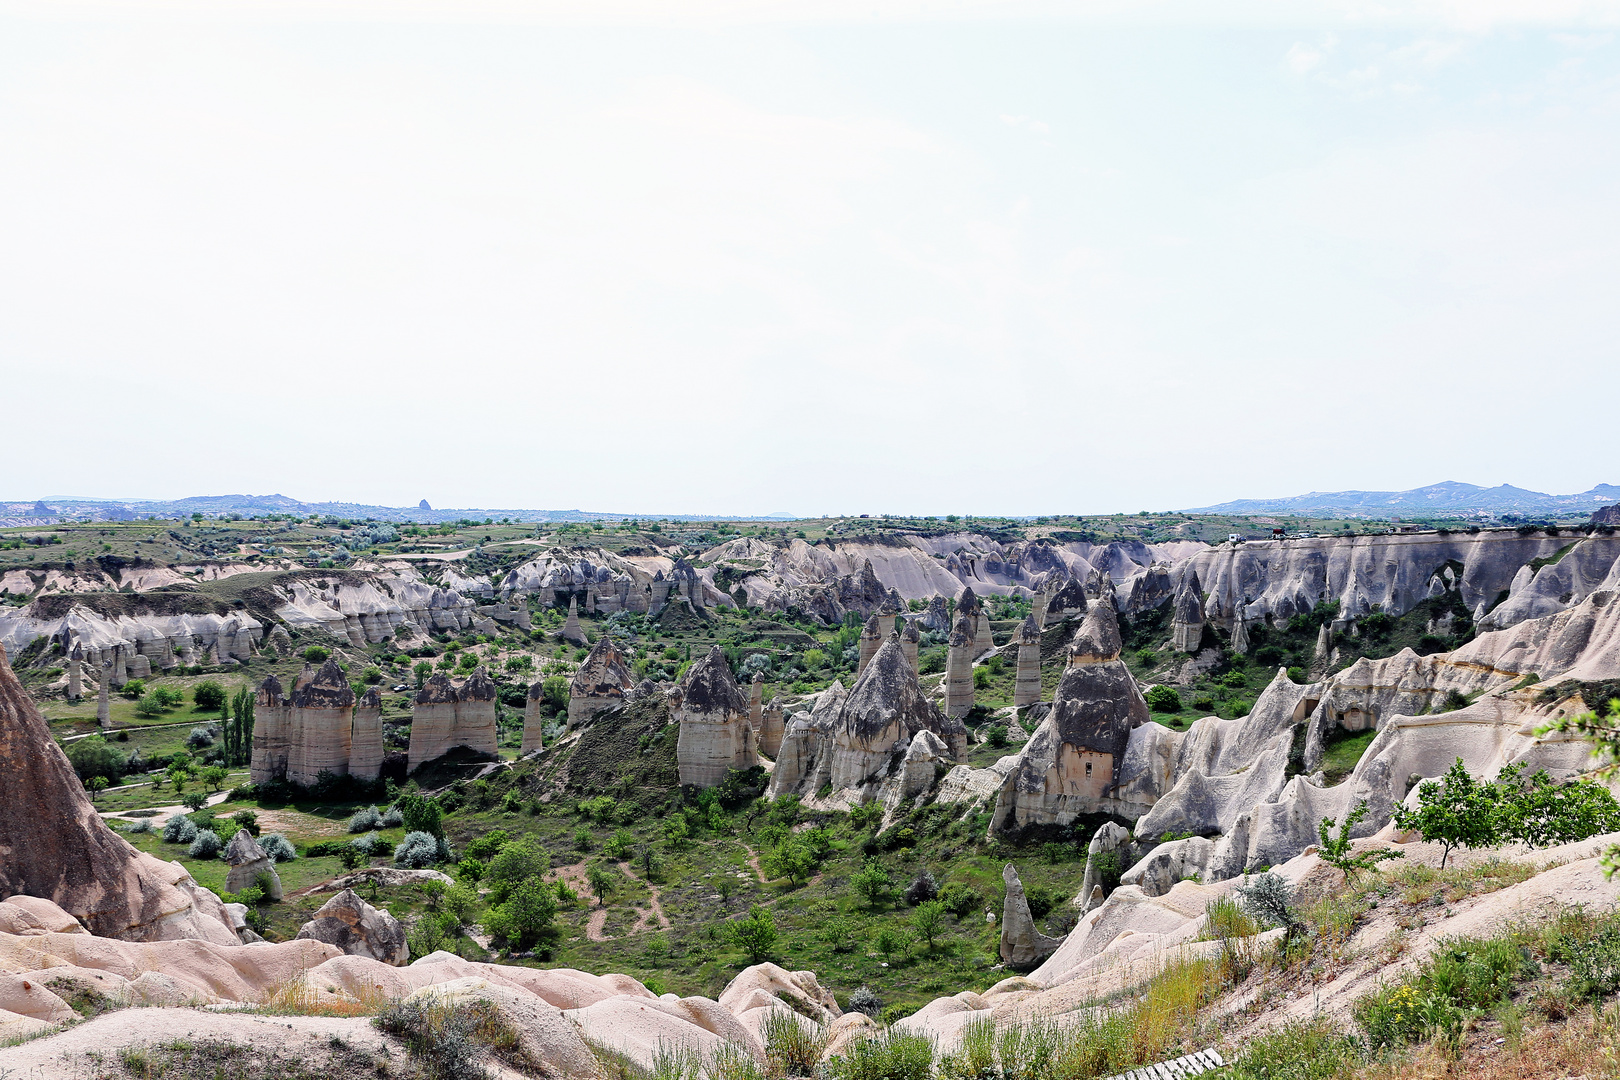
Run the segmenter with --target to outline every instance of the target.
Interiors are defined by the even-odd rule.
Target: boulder
[[[410,957],[404,927],[388,912],[376,909],[363,900],[351,889],[345,889],[330,899],[300,928],[295,940],[314,940],[334,946],[346,954],[365,957],[394,966],[404,966]]]
[[[282,886],[273,862],[257,843],[249,831],[244,828],[239,830],[227,845],[223,854],[229,868],[226,884],[226,892],[238,893],[245,888],[258,884],[262,877],[265,881],[265,898],[275,902],[283,899]]]
[[[45,899],[98,935],[143,941],[190,938],[233,944],[237,941],[218,898],[196,886],[184,869],[141,853],[109,829],[97,813],[73,769],[30,697],[19,683],[0,646],[0,775],[5,776],[0,818],[0,901],[20,894]]]
[[[790,972],[774,963],[764,963],[745,968],[729,983],[718,999],[718,1003],[735,1013],[742,1012],[741,1003],[757,992],[762,992],[773,999],[787,1003],[797,1012],[820,1023],[827,1023],[842,1015],[833,993],[821,985],[815,973],[810,971]]]
[[[1042,934],[1035,926],[1021,881],[1014,867],[1009,863],[1004,868],[1003,874],[1005,897],[1001,923],[1000,954],[1003,962],[1015,970],[1027,971],[1033,968],[1058,948],[1063,940]]]

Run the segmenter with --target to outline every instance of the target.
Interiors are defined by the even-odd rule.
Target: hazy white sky
[[[856,0],[525,1],[0,3],[0,496],[266,493],[395,504],[704,512],[1098,513],[1345,488],[1404,488],[1446,479],[1564,492],[1620,480],[1612,418],[1620,377],[1620,2],[1023,3]]]

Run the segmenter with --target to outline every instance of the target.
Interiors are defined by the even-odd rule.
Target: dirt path
[[[656,919],[658,930],[669,930],[672,924],[663,910],[660,901],[661,892],[657,885],[646,879],[642,879],[649,889],[650,897],[648,909],[637,909],[637,920],[627,933],[636,934],[647,928]],[[625,875],[634,878],[631,866],[628,862],[621,862],[617,865]]]
[[[154,812],[153,816],[147,818],[155,828],[161,828],[172,816],[190,813],[189,809],[182,805],[166,806],[145,808]],[[206,806],[214,806],[224,802],[229,796],[229,790],[223,790],[208,797]],[[123,820],[122,816],[132,811],[109,811],[100,811],[102,818],[116,818]]]
[[[591,913],[586,928],[586,936],[588,940],[598,942],[610,940],[603,932],[608,912],[605,908],[599,907]]]
[[[567,883],[569,887],[581,896],[588,899],[591,895],[586,870],[586,862],[581,862],[558,868],[555,872],[555,877]],[[608,912],[606,908],[598,906],[591,911],[585,929],[586,936],[589,941],[600,942],[612,940],[603,933]]]
[[[749,855],[748,862],[755,874],[759,884],[765,884],[767,881],[760,864],[758,855],[750,846],[744,845]]]

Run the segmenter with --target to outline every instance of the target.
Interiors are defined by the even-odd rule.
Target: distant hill
[[[789,515],[773,514],[759,518],[707,515],[591,512],[576,510],[548,510],[484,508],[430,508],[427,499],[412,507],[391,507],[344,502],[307,502],[281,495],[237,495],[195,496],[172,500],[111,499],[74,496],[0,502],[0,523],[11,525],[43,523],[59,518],[102,520],[134,520],[150,517],[169,519],[186,518],[197,512],[211,517],[235,514],[245,517],[284,514],[304,516],[316,514],[338,517],[424,524],[461,520],[506,519],[524,522],[566,522],[637,518],[691,521],[737,520],[790,520]]]
[[[1353,517],[1383,517],[1443,513],[1464,514],[1480,512],[1530,514],[1585,514],[1603,505],[1620,502],[1620,486],[1602,484],[1579,494],[1550,495],[1505,484],[1490,488],[1450,481],[1403,491],[1362,491],[1316,492],[1276,499],[1247,499],[1188,509],[1188,513],[1248,514],[1257,513],[1305,514]]]

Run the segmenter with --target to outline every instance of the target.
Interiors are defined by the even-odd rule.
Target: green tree
[[[913,912],[911,921],[914,929],[925,941],[928,948],[932,949],[938,936],[944,931],[946,924],[946,911],[943,903],[937,900],[931,900],[920,904]]]
[[[199,777],[207,790],[218,792],[222,788],[229,775],[229,771],[225,766],[216,765],[206,767],[200,771]]]
[[[255,695],[245,684],[233,694],[228,705],[228,717],[222,725],[226,734],[226,764],[236,766],[248,765],[251,759],[254,722]]]
[[[93,801],[109,786],[109,782],[106,776],[100,775],[91,777],[84,785],[88,790]]]
[[[80,779],[86,781],[93,777],[100,776],[107,778],[110,784],[117,783],[121,778],[127,762],[125,755],[109,743],[99,734],[92,735],[68,743],[63,747],[67,757]]]
[[[770,909],[759,905],[754,905],[747,916],[737,918],[728,922],[726,929],[728,939],[747,954],[753,963],[759,964],[768,958],[778,939],[778,932]]]
[[[1336,837],[1331,832],[1335,826],[1334,819],[1324,818],[1319,822],[1320,856],[1321,860],[1339,869],[1352,879],[1361,871],[1375,869],[1380,861],[1403,858],[1405,853],[1384,849],[1371,850],[1353,854],[1350,833],[1356,824],[1365,818],[1368,811],[1368,804],[1364,800],[1357,803],[1339,826]]]
[[[484,926],[491,934],[506,940],[520,949],[530,949],[549,930],[557,911],[557,900],[554,892],[547,884],[537,878],[529,878],[517,884],[506,901],[489,910],[484,917]]]
[[[850,879],[851,885],[859,895],[865,899],[869,907],[875,909],[893,893],[894,885],[887,869],[874,859],[868,859],[863,868]]]
[[[891,959],[896,952],[903,952],[909,943],[909,937],[904,932],[888,926],[881,927],[873,940],[877,949],[887,961]]]
[[[1457,847],[1472,848],[1493,846],[1502,840],[1502,808],[1497,787],[1477,780],[1469,773],[1460,756],[1440,781],[1427,781],[1418,786],[1418,808],[1413,809],[1399,803],[1394,809],[1394,819],[1398,829],[1418,831],[1425,840],[1442,843],[1442,870],[1451,851]]]
[[[403,818],[405,832],[425,832],[440,840],[444,840],[443,815],[443,808],[436,799],[414,793],[401,796],[397,804]]]
[[[207,805],[207,796],[202,792],[192,792],[185,795],[181,801],[184,806],[193,813],[200,811]]]
[[[765,872],[773,878],[787,877],[793,885],[804,884],[814,872],[817,860],[811,849],[796,836],[790,836],[767,851],[761,863]]]
[[[1179,694],[1174,688],[1163,685],[1159,685],[1152,688],[1145,696],[1145,701],[1153,711],[1170,713],[1179,712],[1182,708],[1182,702]]]
[[[614,890],[616,883],[614,874],[599,863],[594,863],[587,869],[587,883],[590,890],[597,899],[599,905],[604,905],[607,898]]]
[[[193,700],[198,711],[214,711],[222,709],[226,703],[226,691],[221,684],[213,680],[207,680],[195,685],[192,692]]]
[[[1508,790],[1502,800],[1504,834],[1531,847],[1543,847],[1578,841],[1600,833],[1620,831],[1620,805],[1605,787],[1587,780],[1558,784],[1543,770],[1527,778],[1522,777],[1523,763],[1502,768],[1495,782]]]

